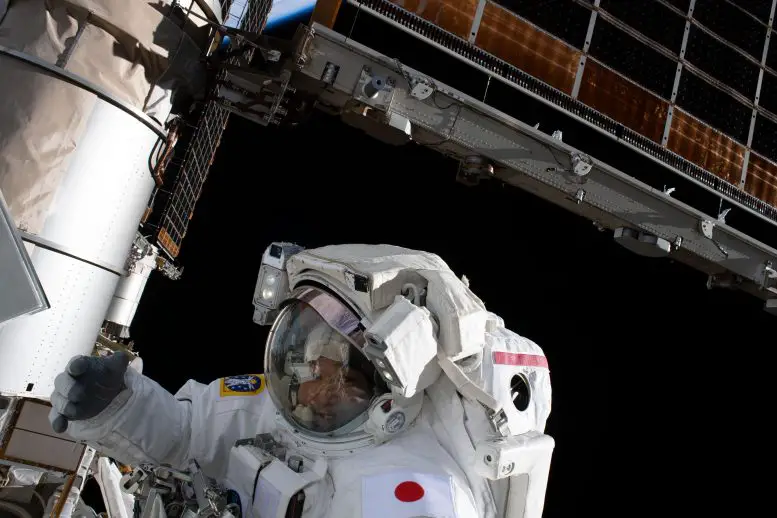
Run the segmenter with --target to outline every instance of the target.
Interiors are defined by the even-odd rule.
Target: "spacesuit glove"
[[[56,377],[51,398],[52,409],[49,414],[49,420],[55,433],[64,433],[67,429],[69,422],[90,419],[100,414],[125,387],[124,376],[131,358],[127,352],[117,352],[108,357],[78,356],[71,359],[65,370]]]

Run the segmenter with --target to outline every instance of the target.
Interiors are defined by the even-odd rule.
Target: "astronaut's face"
[[[338,330],[341,322],[359,322],[357,315],[348,313],[348,308],[329,307],[321,310],[335,320],[337,325],[333,326],[308,304],[303,302],[293,302],[282,309],[273,327],[267,346],[265,358],[265,374],[269,391],[277,408],[281,410],[287,421],[297,430],[330,435],[346,434],[364,421],[372,399],[389,389],[377,385],[374,367],[358,348]]]
[[[312,370],[314,374],[320,378],[331,378],[338,374],[343,367],[342,363],[326,357],[319,357],[318,359],[312,362]]]
[[[336,422],[348,422],[353,416],[348,415],[356,410],[360,413],[364,403],[370,400],[369,384],[363,374],[357,371],[349,369],[340,363],[323,356],[314,362],[313,371],[317,374],[317,378],[300,384],[298,392],[298,402],[311,411],[315,428],[324,429],[330,429]]]

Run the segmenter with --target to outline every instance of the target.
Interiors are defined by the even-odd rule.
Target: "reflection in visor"
[[[384,384],[376,388],[376,376],[372,365],[355,346],[355,339],[363,339],[357,316],[335,298],[319,290],[313,288],[302,293],[304,300],[296,300],[282,309],[270,333],[265,354],[266,377],[269,391],[276,405],[291,423],[303,429],[319,433],[345,433],[362,422],[373,397],[388,391]],[[329,318],[325,320],[309,301],[326,312]]]
[[[351,421],[363,412],[369,404],[371,398],[370,387],[365,377],[359,372],[348,368],[337,362],[321,356],[316,362],[317,378],[300,383],[296,388],[297,392],[297,404],[293,412],[295,419],[308,428],[314,431],[326,432],[337,428]]]
[[[364,345],[364,338],[360,323],[359,317],[337,299],[331,295],[319,289],[312,287],[306,287],[296,290],[291,297],[305,303],[317,312],[323,320],[327,322],[332,328],[348,338],[351,343],[357,347],[362,348]]]

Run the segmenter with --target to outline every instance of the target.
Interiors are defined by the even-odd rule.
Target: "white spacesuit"
[[[430,517],[440,518],[535,517],[541,516],[554,442],[542,433],[550,411],[551,389],[546,358],[538,345],[504,328],[503,324],[436,255],[391,246],[345,245],[306,250],[286,243],[274,243],[265,252],[256,287],[254,321],[272,325],[265,352],[264,373],[223,378],[206,386],[191,380],[174,396],[131,368],[123,374],[124,387],[106,408],[91,418],[78,420],[75,408],[85,396],[72,397],[78,376],[59,383],[53,398],[52,420],[68,418],[68,433],[126,464],[168,465],[181,471],[192,468],[219,484],[197,494],[199,504],[212,507],[214,516],[335,518]]]

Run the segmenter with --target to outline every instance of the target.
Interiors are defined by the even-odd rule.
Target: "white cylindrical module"
[[[8,3],[5,12],[0,12],[0,133],[0,188],[16,225],[24,232],[32,262],[51,306],[47,311],[13,320],[0,327],[0,392],[48,398],[53,387],[53,379],[75,354],[90,354],[118,284],[139,223],[154,186],[151,170],[153,153],[167,134],[158,121],[165,121],[171,111],[171,93],[182,85],[191,87],[198,70],[199,47],[170,16],[170,3],[117,0],[60,0],[49,2],[21,0]],[[126,278],[128,299],[136,305],[148,274]],[[125,311],[122,318],[131,318],[135,308]]]
[[[156,267],[157,251],[152,252],[138,260],[129,269],[128,274],[120,279],[105,317],[106,321],[116,324],[124,328],[128,328],[132,322],[150,274]]]

